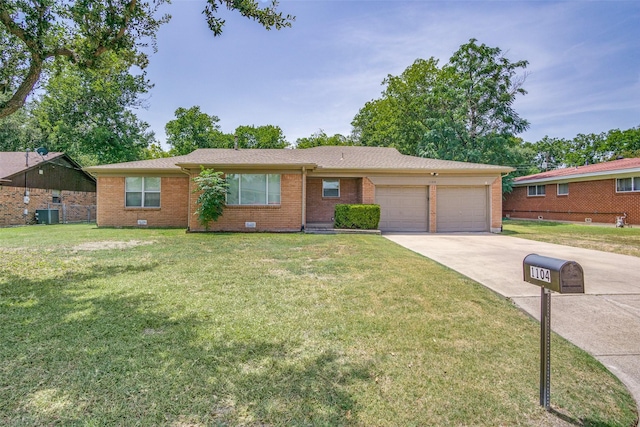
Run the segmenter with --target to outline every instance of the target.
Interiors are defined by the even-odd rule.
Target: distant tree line
[[[617,158],[640,156],[640,126],[625,130],[614,129],[598,134],[578,134],[572,139],[546,137],[536,142],[526,142],[519,136],[530,124],[512,108],[516,98],[525,94],[527,60],[510,61],[499,48],[486,46],[472,39],[454,53],[446,64],[440,65],[436,58],[418,59],[397,76],[389,75],[383,80],[381,96],[366,103],[353,118],[351,135],[328,135],[321,129],[308,137],[299,138],[293,143],[289,142],[280,127],[272,124],[239,126],[231,133],[222,132],[219,117],[201,110],[199,106],[176,108],[174,119],[165,124],[167,150],[163,149],[148,124],[138,119],[134,110],[145,107],[145,96],[152,87],[144,71],[132,66],[132,62],[109,50],[100,55],[101,67],[80,67],[67,61],[58,61],[49,68],[40,93],[22,108],[0,120],[0,151],[12,151],[45,146],[51,151],[65,151],[84,165],[111,163],[187,154],[198,148],[308,148],[326,145],[350,145],[394,147],[404,154],[441,159],[513,166],[517,170],[505,180],[505,191],[509,190],[512,177],[562,167],[597,163]],[[11,95],[0,91],[0,102]]]

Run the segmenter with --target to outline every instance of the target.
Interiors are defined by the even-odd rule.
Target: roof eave
[[[476,169],[472,168],[444,168],[440,167],[434,168],[346,168],[324,167],[319,167],[315,171],[325,173],[367,173],[396,174],[427,174],[438,173],[475,175],[482,174],[492,175],[510,172],[514,171],[516,169],[510,168],[480,168]]]
[[[221,170],[230,169],[276,169],[281,170],[285,169],[298,170],[304,168],[313,169],[318,166],[314,163],[294,163],[296,164],[288,163],[283,164],[281,163],[270,163],[266,164],[262,163],[226,163],[204,162],[197,163],[177,163],[176,166],[186,169],[198,169],[202,167]]]
[[[532,184],[547,183],[562,182],[594,180],[610,178],[616,177],[627,174],[633,174],[640,173],[640,168],[628,168],[626,169],[622,169],[611,171],[594,172],[590,173],[566,175],[554,177],[552,177],[514,181],[513,186],[520,186]]]
[[[83,169],[86,172],[99,176],[113,175],[134,174],[177,174],[184,173],[182,169],[177,167],[167,168],[111,168],[91,167],[87,167]]]

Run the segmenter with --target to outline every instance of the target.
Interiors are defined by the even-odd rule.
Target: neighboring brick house
[[[6,226],[30,224],[36,222],[36,210],[56,210],[59,222],[75,222],[95,219],[96,189],[96,180],[67,155],[59,152],[53,152],[43,155],[33,152],[0,152],[0,227]]]
[[[121,227],[149,226],[154,227],[184,227],[191,231],[205,231],[196,214],[197,196],[192,178],[199,174],[202,167],[224,172],[230,186],[223,216],[208,226],[211,231],[298,231],[333,222],[335,204],[379,204],[381,208],[380,229],[384,231],[500,231],[502,207],[501,175],[513,169],[507,167],[428,159],[403,155],[393,148],[363,147],[317,147],[306,149],[200,149],[184,156],[85,168],[98,179],[98,226]]]
[[[519,177],[514,180],[514,187],[503,203],[503,213],[506,217],[568,221],[607,223],[615,224],[618,217],[626,217],[625,222],[631,224],[640,224],[640,157],[639,158],[622,159],[585,166],[564,168],[527,176]]]

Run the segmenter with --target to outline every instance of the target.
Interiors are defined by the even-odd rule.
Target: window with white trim
[[[323,179],[322,184],[322,192],[323,190],[322,196],[329,198],[340,198],[340,179]]]
[[[160,206],[161,177],[125,177],[125,207],[148,207],[159,208]]]
[[[630,177],[628,178],[620,178],[616,179],[616,192],[636,192],[640,191],[640,177]]]
[[[569,185],[570,184],[566,183],[559,184],[561,183],[557,184],[557,195],[568,195],[569,193]]]
[[[227,205],[279,205],[281,201],[281,175],[277,174],[227,174],[226,179],[229,186],[227,190]]]
[[[532,186],[528,186],[528,196],[545,196],[545,185],[534,185]]]

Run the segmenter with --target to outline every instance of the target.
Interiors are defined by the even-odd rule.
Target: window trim
[[[161,209],[161,198],[162,182],[162,178],[158,176],[150,177],[131,176],[127,176],[125,179],[125,184],[124,188],[125,192],[125,197],[124,204],[126,209]],[[141,191],[127,191],[127,178],[142,178],[142,184]],[[127,204],[127,193],[141,193],[141,205],[131,206]],[[145,194],[149,193],[159,194],[158,206],[145,206]],[[145,190],[145,178],[155,178],[159,179],[159,190]]]
[[[632,177],[616,178],[615,183],[615,187],[616,193],[629,193],[640,192],[640,176],[630,176]],[[621,180],[625,180],[627,179],[631,179],[631,190],[619,190],[619,181]]]
[[[323,179],[322,182],[322,197],[325,198],[330,198],[335,199],[340,198],[340,180],[339,178],[335,179],[331,178],[332,179]],[[337,190],[338,194],[336,195],[326,195],[325,191],[328,190],[336,190],[336,188],[325,188],[325,182],[337,182]]]
[[[542,184],[544,185],[531,185],[527,186],[527,197],[545,197],[546,195],[546,185]],[[531,188],[535,188],[535,194],[531,194],[530,190]],[[542,193],[538,192],[538,191],[541,187],[542,189]]]
[[[237,196],[238,204],[229,204],[228,201],[229,190],[227,187],[227,192],[225,196],[225,204],[230,207],[246,206],[261,207],[279,207],[282,202],[282,174],[274,173],[249,173],[245,174],[239,173],[228,173],[224,176],[226,180],[231,175],[238,177],[238,192]],[[263,203],[242,203],[242,175],[257,175],[265,177],[265,197],[266,203],[262,204]],[[278,176],[278,182],[279,186],[278,190],[279,198],[277,203],[269,203],[270,196],[269,189],[269,176]]]
[[[558,183],[557,186],[557,195],[560,196],[565,196],[569,195],[569,183]],[[566,185],[566,191],[565,193],[561,193],[560,190],[560,186],[562,185]]]

